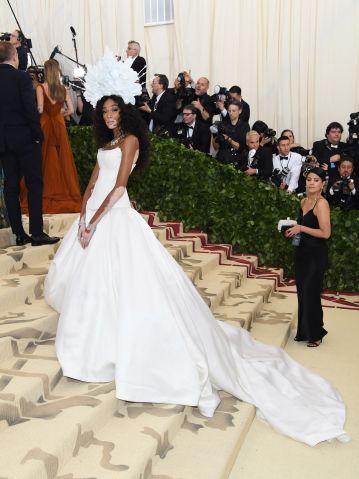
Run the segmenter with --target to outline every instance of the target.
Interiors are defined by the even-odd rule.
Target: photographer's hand
[[[338,162],[341,158],[342,157],[338,154],[336,154],[330,157],[330,161],[331,163],[336,162]]]
[[[348,186],[350,190],[354,190],[355,188],[355,183],[353,179],[349,179],[348,184]]]
[[[216,103],[217,108],[222,112],[223,111],[225,107],[224,102],[223,100],[218,100]]]
[[[247,168],[244,172],[244,174],[248,175],[249,176],[255,175],[257,172],[258,171],[254,168],[249,168],[251,167]]]
[[[149,103],[145,103],[145,104],[137,108],[140,110],[148,113],[149,113],[153,112],[152,111],[148,104]]]

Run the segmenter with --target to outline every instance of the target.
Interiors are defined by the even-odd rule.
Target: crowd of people
[[[315,142],[309,150],[296,142],[293,131],[285,128],[277,139],[276,132],[261,120],[255,121],[250,128],[250,105],[243,99],[241,89],[237,84],[228,89],[216,86],[214,95],[209,94],[210,81],[203,76],[194,82],[189,72],[183,71],[178,76],[171,87],[165,74],[155,74],[150,82],[151,94],[146,90],[146,79],[147,67],[145,59],[140,55],[140,43],[130,40],[127,47],[126,59],[138,74],[142,89],[142,94],[136,97],[136,105],[151,132],[162,138],[175,138],[190,149],[198,150],[216,157],[219,162],[232,165],[245,174],[269,181],[289,194],[303,194],[305,190],[305,176],[312,167],[319,166],[326,171],[326,180],[323,192],[331,206],[344,210],[359,209],[359,143],[342,142],[343,126],[337,122],[329,123],[323,139]],[[43,189],[42,207],[44,213],[80,212],[81,198],[78,177],[66,129],[65,120],[74,122],[70,115],[77,112],[77,123],[81,125],[92,125],[94,109],[84,96],[82,87],[77,88],[75,81],[71,89],[62,84],[60,66],[54,58],[44,63],[44,77],[41,83],[32,66],[28,69],[33,81],[33,88],[44,138],[42,142],[42,167]],[[27,70],[26,50],[20,31],[16,30],[10,34],[9,42],[17,49],[20,70]],[[6,223],[7,214],[3,194],[3,174],[0,167],[0,216],[2,224]],[[28,214],[28,193],[24,179],[20,188],[21,211]]]

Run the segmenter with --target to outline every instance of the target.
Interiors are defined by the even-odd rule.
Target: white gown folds
[[[259,415],[280,432],[312,446],[322,441],[337,438],[344,440],[345,407],[337,390],[323,378],[292,360],[281,348],[256,342],[246,330],[217,321],[181,268],[156,238],[148,224],[131,206],[126,192],[100,221],[88,247],[83,251],[77,239],[78,224],[76,220],[66,235],[50,267],[45,283],[45,299],[60,314],[56,342],[57,354],[65,376],[88,382],[116,381],[116,397],[129,401],[179,404],[197,406],[204,416],[212,417],[220,401],[217,390],[223,390],[256,406]],[[117,148],[110,150],[98,150],[100,172],[91,197],[88,201],[86,217],[90,219],[114,185],[121,160],[121,150]]]

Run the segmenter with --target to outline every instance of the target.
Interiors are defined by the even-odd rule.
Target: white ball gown
[[[88,247],[83,250],[77,240],[78,225],[76,220],[66,235],[50,267],[45,283],[45,296],[48,303],[60,313],[56,342],[57,354],[65,376],[88,382],[116,381],[116,397],[129,401],[179,404],[197,406],[203,415],[211,418],[219,403],[218,390],[223,390],[258,407],[258,414],[279,431],[295,439],[311,445],[335,438],[344,439],[345,406],[337,390],[323,378],[305,368],[293,360],[280,348],[256,342],[246,330],[217,321],[181,268],[156,238],[145,220],[131,207],[127,192],[121,198],[100,221]],[[98,151],[99,176],[87,205],[86,218],[91,218],[115,184],[121,160],[121,149]]]

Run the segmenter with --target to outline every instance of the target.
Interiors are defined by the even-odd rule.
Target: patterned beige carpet
[[[117,400],[114,396],[113,384],[90,384],[64,378],[56,358],[54,349],[57,315],[43,300],[43,279],[57,246],[27,247],[12,246],[14,238],[7,229],[0,232],[0,479],[105,479],[109,478],[168,479],[216,479],[228,477],[242,444],[247,442],[254,418],[254,408],[226,394],[213,419],[202,418],[196,408],[178,406],[131,403]],[[158,238],[176,259],[194,283],[217,319],[251,330],[254,336],[262,341],[285,346],[296,312],[296,299],[292,286],[283,284],[280,270],[258,268],[256,256],[233,255],[230,246],[208,244],[206,234],[195,232],[183,233],[181,223],[160,224],[155,213],[144,214]],[[54,215],[46,217],[46,229],[53,235],[63,235],[76,215]],[[278,434],[269,429],[268,436],[274,439]],[[230,478],[251,476],[234,475]]]

